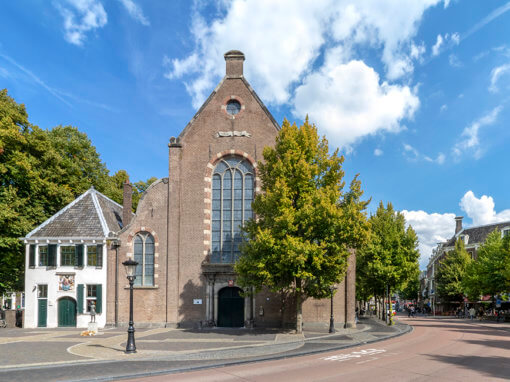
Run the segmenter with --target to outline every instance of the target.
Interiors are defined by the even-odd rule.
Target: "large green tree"
[[[510,236],[503,237],[498,229],[489,234],[483,244],[479,247],[476,260],[468,267],[463,285],[465,291],[471,299],[476,299],[481,295],[489,295],[493,297],[500,293],[505,292],[510,285],[508,283],[507,265],[509,264],[510,252]]]
[[[24,255],[23,244],[18,240],[92,186],[118,202],[122,203],[122,184],[118,184],[118,176],[110,177],[108,170],[86,134],[71,126],[59,126],[49,130],[43,130],[30,123],[24,104],[19,104],[7,94],[7,90],[0,90],[0,292],[7,290],[20,290],[23,286]],[[138,201],[140,192],[153,182],[153,177],[146,182],[135,183],[134,208]]]
[[[370,233],[368,242],[359,253],[357,270],[362,287],[367,291],[372,290],[375,296],[389,295],[396,290],[405,288],[408,282],[414,279],[419,272],[419,256],[417,235],[410,225],[406,230],[406,223],[403,214],[394,210],[392,204],[388,203],[386,208],[381,201],[375,214],[370,217]]]
[[[253,207],[256,218],[247,223],[244,230],[247,239],[242,247],[242,254],[235,267],[240,285],[258,290],[265,286],[272,291],[293,295],[296,308],[296,328],[299,333],[302,329],[302,302],[308,297],[323,298],[330,295],[330,287],[344,278],[351,249],[359,248],[366,237],[367,225],[365,211],[367,202],[361,201],[362,192],[360,182],[356,177],[351,183],[349,191],[344,191],[343,171],[342,166],[344,159],[337,150],[330,154],[327,140],[318,136],[316,127],[307,121],[299,127],[284,120],[274,148],[266,147],[263,152],[265,162],[258,163],[258,174],[262,182],[262,193],[256,196]]]
[[[468,252],[465,250],[464,241],[459,238],[455,244],[455,249],[447,253],[444,259],[440,261],[439,267],[437,269],[435,274],[436,292],[443,301],[453,301],[462,302],[464,298],[464,287],[462,283],[465,278],[466,272],[469,267],[472,260]]]

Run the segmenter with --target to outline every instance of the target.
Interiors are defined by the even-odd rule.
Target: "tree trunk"
[[[298,334],[302,334],[302,328],[303,324],[302,315],[302,297],[301,292],[297,292],[296,295],[296,333]]]
[[[389,286],[388,287],[388,294],[389,318],[388,317],[389,323],[387,324],[392,325],[393,325],[393,318],[392,305],[391,294],[391,290]]]

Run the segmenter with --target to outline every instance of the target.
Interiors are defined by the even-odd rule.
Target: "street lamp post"
[[[329,333],[335,333],[336,331],[334,325],[334,318],[333,299],[333,294],[336,289],[337,289],[335,285],[331,285],[330,288],[330,306],[331,304],[330,311],[330,320]]]
[[[134,334],[135,332],[133,318],[133,288],[134,280],[136,279],[135,272],[138,262],[131,259],[129,259],[122,263],[125,267],[128,281],[130,286],[130,312],[129,317],[128,336],[125,353],[129,354],[132,353],[136,353],[136,348]]]

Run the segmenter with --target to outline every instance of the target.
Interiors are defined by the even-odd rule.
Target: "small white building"
[[[122,227],[122,207],[93,188],[91,188],[49,219],[33,230],[22,239],[26,245],[25,280],[25,317],[24,324],[26,328],[45,327],[75,327],[86,328],[90,319],[90,306],[94,302],[98,327],[104,327],[106,322],[107,248],[107,240],[109,232],[118,232]]]

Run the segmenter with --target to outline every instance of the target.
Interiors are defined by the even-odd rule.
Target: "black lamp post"
[[[331,285],[330,288],[330,293],[331,291],[330,297],[331,309],[330,320],[329,333],[335,333],[336,331],[334,325],[334,319],[333,300],[333,295],[334,291],[338,288],[334,285]]]
[[[136,353],[136,350],[134,334],[135,332],[133,318],[133,285],[136,278],[135,273],[136,267],[139,263],[131,259],[129,259],[122,263],[125,267],[128,281],[130,286],[130,310],[128,332],[128,336],[126,348],[125,353]]]

